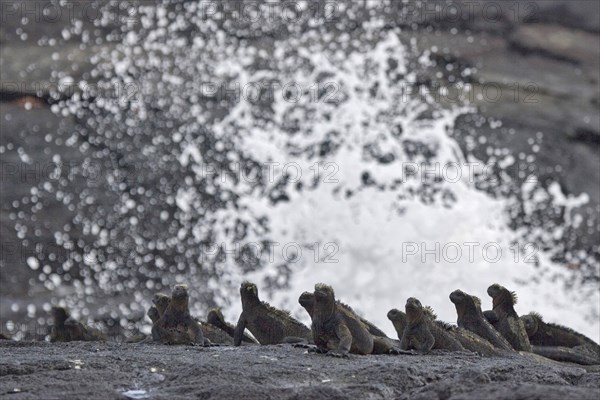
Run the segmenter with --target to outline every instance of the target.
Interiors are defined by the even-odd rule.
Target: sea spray
[[[557,183],[548,191],[536,185],[534,176],[513,196],[494,195],[494,190],[481,191],[480,184],[497,177],[489,172],[511,164],[512,154],[501,154],[491,168],[463,151],[451,134],[458,116],[476,111],[461,103],[440,103],[419,74],[432,64],[429,51],[418,50],[409,30],[388,27],[377,13],[367,16],[351,5],[335,22],[310,17],[289,22],[281,18],[264,22],[210,18],[193,2],[174,5],[140,6],[135,13],[139,24],[128,24],[106,39],[108,45],[93,59],[97,67],[92,75],[106,92],[78,94],[53,106],[57,114],[79,118],[79,132],[63,132],[70,147],[87,155],[86,163],[70,175],[85,174],[84,183],[70,176],[56,184],[45,182],[36,187],[35,198],[53,197],[74,209],[75,218],[64,232],[56,232],[57,243],[76,255],[65,261],[50,263],[40,278],[52,291],[66,283],[75,287],[75,295],[65,294],[74,307],[84,307],[90,299],[116,293],[125,297],[118,310],[124,314],[143,311],[152,293],[184,280],[191,283],[194,313],[202,315],[212,301],[224,307],[228,319],[235,319],[240,309],[237,293],[240,281],[252,278],[259,286],[262,297],[306,320],[297,303],[297,295],[322,280],[333,286],[338,296],[391,333],[385,314],[412,295],[435,308],[441,318],[452,322],[456,316],[447,295],[457,287],[482,297],[485,309],[487,286],[496,281],[520,293],[519,313],[534,310],[592,336],[598,332],[598,285],[563,287],[573,274],[557,261],[551,244],[561,240],[561,231],[579,222],[576,217],[540,231],[513,225],[508,210],[522,203],[526,213],[540,212],[536,205],[547,201],[567,209],[586,199],[564,197]],[[492,184],[501,194],[503,185],[517,185],[507,177]],[[69,240],[69,231],[84,235],[74,247]],[[65,271],[73,271],[72,283],[63,279]]]

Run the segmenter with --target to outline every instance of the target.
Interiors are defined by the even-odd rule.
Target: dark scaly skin
[[[211,309],[207,316],[207,323],[212,325],[224,331],[233,338],[235,329],[233,325],[225,321],[224,317],[222,313],[219,309]],[[254,344],[259,344],[256,340],[244,333],[242,338],[242,342]]]
[[[499,319],[496,313],[492,310],[485,310],[487,311],[483,311],[483,314],[486,319],[489,323],[493,325],[499,322]]]
[[[353,313],[341,309],[335,299],[335,295],[333,290],[330,286],[323,284],[315,284],[314,303],[312,309],[312,331],[314,343],[321,352],[336,356],[347,357],[349,353],[366,355],[373,353],[373,336],[368,330],[364,323]]]
[[[586,348],[582,349],[579,347],[547,346],[542,346],[532,345],[532,352],[536,354],[556,361],[569,362],[584,365],[600,365],[600,358],[596,355],[586,350]]]
[[[200,325],[191,316],[189,312],[189,297],[188,290],[186,285],[176,285],[173,290],[170,302],[162,315],[152,328],[152,334],[153,340],[165,344],[197,344],[204,345],[209,343],[204,337]]]
[[[493,310],[498,318],[498,322],[494,326],[507,340],[515,350],[531,352],[532,350],[525,328],[522,322],[514,309],[516,302],[516,295],[499,284],[493,284],[488,288],[487,292],[493,300]]]
[[[147,312],[148,317],[151,319],[153,325],[156,324],[161,317],[164,313],[170,302],[171,298],[167,295],[163,293],[158,293],[153,296],[152,301],[154,305],[149,308]],[[138,337],[135,338],[127,339],[127,342],[137,343],[142,342],[147,342],[152,341],[152,335],[148,338],[142,338],[140,341]]]
[[[154,325],[159,319],[160,317],[160,315],[157,308],[154,306],[152,306],[148,309],[147,314],[148,316]]]
[[[53,307],[52,312],[54,323],[51,329],[50,336],[50,342],[57,342],[82,341],[95,341],[106,340],[106,337],[97,329],[86,326],[70,317],[68,311],[63,307]]]
[[[458,341],[463,348],[477,353],[483,356],[494,356],[503,354],[503,352],[496,348],[489,342],[485,339],[477,335],[470,331],[458,326],[454,326],[445,322],[438,320],[436,315],[430,307],[425,307],[425,312],[428,313],[431,319],[437,327]],[[434,332],[434,336],[437,342],[438,334]]]
[[[422,304],[416,298],[409,298],[406,303],[405,309],[406,317],[406,325],[401,340],[401,349],[405,350],[409,350],[413,349],[422,354],[427,354],[434,346],[436,341],[430,329],[429,317],[424,311]]]
[[[350,318],[357,319],[362,322],[372,336],[373,340],[373,349],[371,354],[398,354],[403,353],[398,345],[400,345],[399,341],[388,338],[384,332],[372,323],[359,315],[348,305],[339,301],[336,301],[339,310],[345,314],[347,319]],[[349,323],[348,319],[346,322]]]
[[[425,306],[425,311],[439,328],[458,341],[463,348],[474,352],[483,356],[495,356],[503,354],[503,352],[496,348],[489,342],[480,336],[470,331],[459,326],[455,326],[439,320],[431,308]],[[398,310],[394,309],[388,312],[388,317],[392,322],[397,331],[404,328],[406,325],[406,314]],[[437,336],[434,332],[434,336],[438,341]],[[451,345],[455,347],[455,343]]]
[[[313,315],[314,301],[314,294],[310,292],[306,291],[300,295],[299,300],[298,300],[300,305],[306,310],[312,320]]]
[[[406,315],[404,312],[397,309],[391,309],[387,314],[388,319],[391,321],[397,334],[399,339],[401,340],[405,329],[407,324]]]
[[[465,350],[461,343],[456,337],[455,333],[451,332],[452,326],[442,321],[437,320],[437,316],[434,312],[432,308],[428,306],[423,306],[423,311],[426,317],[428,328],[431,333],[434,337],[435,341],[433,349],[438,349],[454,351],[461,351]],[[413,300],[419,301],[417,300],[413,298]]]
[[[205,338],[209,340],[212,344],[229,345],[233,345],[233,337],[226,332],[217,327],[206,322],[198,321],[202,329]]]
[[[1,333],[0,334],[0,340],[12,340],[12,339]]]
[[[240,316],[234,332],[234,345],[237,346],[241,345],[244,329],[248,329],[260,344],[264,345],[284,343],[301,342],[302,341],[311,342],[311,334],[310,329],[303,324],[292,317],[287,312],[274,308],[267,303],[260,300],[258,296],[258,289],[253,283],[247,282],[243,282],[240,288],[240,292],[242,304],[242,312]]]
[[[360,319],[362,323],[366,326],[368,330],[373,336],[382,337],[387,337],[387,335],[380,329],[372,323],[358,315],[350,306],[339,301],[336,301],[337,305],[351,313],[353,313],[356,317]],[[314,294],[309,292],[304,291],[299,298],[299,302],[312,317],[312,309],[314,302]]]
[[[62,307],[53,307],[52,310],[53,321],[53,325],[50,332],[50,342],[67,342],[73,340],[71,336],[70,330],[65,327],[65,321],[70,317],[67,311]]]
[[[170,302],[171,298],[171,297],[163,293],[158,293],[153,296],[153,297],[152,301],[158,312],[159,317],[161,317],[164,313]]]
[[[458,317],[457,322],[458,326],[474,333],[491,343],[495,347],[501,350],[508,351],[514,351],[513,347],[508,342],[487,320],[484,316],[481,308],[479,299],[460,290],[456,290],[449,295],[450,299],[455,305]]]
[[[349,320],[356,319],[360,320],[372,336],[373,340],[373,349],[371,354],[397,354],[401,353],[399,346],[399,342],[389,338],[378,328],[373,324],[356,314],[351,307],[339,301],[336,301],[336,307],[342,314],[346,322],[352,324]],[[314,294],[309,292],[303,292],[299,298],[299,302],[305,309],[311,318],[313,317],[314,299]]]
[[[138,333],[124,339],[126,343],[151,343],[153,340],[152,335],[148,336],[144,335],[140,333]],[[160,314],[158,310],[156,305],[152,305],[154,306],[150,306],[146,314],[152,322],[153,326],[157,323],[160,318]],[[156,303],[155,300],[157,299],[156,294],[153,299],[153,302]],[[170,299],[167,300],[170,301]]]
[[[125,338],[125,343],[152,343],[152,336],[147,336],[139,332],[137,333]],[[160,318],[160,316],[156,306],[150,306],[146,314],[152,322],[153,326]]]
[[[338,301],[338,305],[342,308],[346,308],[349,312],[353,313],[367,328],[368,330],[373,336],[387,338],[387,335],[380,329],[372,323],[364,318],[359,316],[351,307],[345,304]]]
[[[400,345],[400,341],[396,340],[386,337],[377,336],[373,335],[373,349],[371,354],[396,354],[394,355],[403,354],[412,354],[412,353],[401,350]]]
[[[533,312],[523,316],[521,318],[533,349],[534,353],[559,361],[565,361],[574,362],[587,365],[600,364],[600,346],[591,339],[569,328],[556,324],[544,322],[540,314]]]
[[[480,355],[488,357],[491,356],[499,356],[507,352],[503,351],[493,346],[490,342],[476,334],[466,329],[456,326],[448,326],[448,330],[461,344],[464,348]]]
[[[571,347],[584,346],[589,347],[590,351],[594,352],[600,355],[600,345],[584,335],[569,328],[556,324],[544,322],[542,316],[534,312],[520,317],[523,323],[531,344],[539,346],[554,346]]]

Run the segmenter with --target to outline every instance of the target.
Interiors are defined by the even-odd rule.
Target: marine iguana
[[[406,315],[404,312],[397,309],[391,309],[387,314],[387,318],[391,321],[397,334],[399,339],[401,340],[406,326]]]
[[[422,306],[421,302],[417,299],[412,297],[407,300],[405,307],[406,317],[406,326],[402,335],[400,347],[404,350],[408,350],[413,349],[420,353],[426,354],[433,349],[441,349],[453,351],[460,351],[465,350],[458,340],[439,324],[435,322],[435,315],[430,308]]]
[[[487,310],[482,312],[485,318],[489,323],[493,325],[499,322],[499,319],[496,313],[492,310]]]
[[[533,312],[520,317],[528,336],[534,353],[559,361],[568,361],[583,364],[600,364],[600,345],[584,335],[569,328],[556,324],[545,322],[540,314]]]
[[[152,336],[153,340],[164,344],[194,344],[207,345],[211,343],[205,339],[201,327],[191,316],[189,312],[189,297],[187,285],[177,285],[173,288],[171,299],[164,312],[152,327]]]
[[[540,314],[533,311],[528,314],[520,317],[523,323],[531,344],[541,346],[561,346],[568,347],[585,346],[589,347],[591,351],[600,354],[600,346],[591,339],[586,336],[567,327],[556,324],[545,322]]]
[[[207,323],[212,325],[224,331],[233,338],[235,329],[233,325],[225,321],[224,317],[220,309],[215,308],[210,310],[207,316]],[[244,333],[242,338],[242,342],[254,344],[259,344],[255,339]]]
[[[402,339],[403,334],[405,329],[407,325],[407,318],[406,313],[397,309],[391,309],[387,314],[388,319],[392,322],[399,339]],[[436,320],[437,316],[429,306],[425,306],[424,311],[429,315],[432,320]]]
[[[447,331],[453,335],[461,344],[464,348],[485,357],[502,355],[506,353],[506,351],[497,348],[487,340],[476,334],[468,330],[458,326],[446,325]]]
[[[57,342],[82,341],[95,341],[106,340],[106,338],[101,331],[92,327],[89,327],[71,318],[67,310],[63,307],[53,307],[52,312],[54,323],[50,332],[50,342]]]
[[[596,365],[600,364],[600,357],[587,349],[586,347],[581,348],[581,346],[575,347],[553,346],[544,346],[532,345],[532,352],[534,353],[556,361],[568,362],[586,365]]]
[[[258,341],[262,345],[285,343],[290,343],[302,341],[311,341],[311,330],[303,324],[292,317],[286,312],[273,307],[267,303],[260,300],[258,296],[258,290],[255,284],[246,281],[241,284],[240,291],[242,306],[242,312],[240,316],[234,332],[234,345],[239,346],[242,341],[244,329],[247,328]]]
[[[450,294],[449,298],[455,305],[457,312],[457,322],[458,326],[474,333],[490,342],[494,346],[499,349],[507,351],[515,351],[510,344],[485,318],[481,309],[481,303],[479,298],[468,294],[460,290],[455,290]]]
[[[515,350],[531,352],[532,350],[525,328],[522,322],[513,307],[517,302],[517,297],[515,292],[511,292],[499,284],[494,284],[487,288],[488,295],[493,298],[493,310],[498,318],[498,322],[493,325],[507,340]]]
[[[374,345],[373,340],[373,336],[368,330],[366,326],[355,314],[342,309],[336,301],[334,291],[330,286],[319,282],[315,286],[311,328],[314,342],[320,352],[326,353],[333,356],[347,357],[349,353],[366,355],[372,353]]]
[[[158,309],[157,310],[156,306],[150,306],[147,312],[147,316],[149,317],[153,324],[157,322],[159,320],[160,316]]]
[[[233,337],[226,332],[219,328],[206,322],[197,320],[200,325],[204,335],[205,339],[208,339],[212,344],[229,345],[233,345]]]
[[[382,330],[372,323],[364,318],[360,316],[348,305],[339,301],[337,301],[338,305],[342,308],[346,308],[348,311],[352,313],[366,326],[368,330],[373,336],[377,337],[388,338],[388,337]]]
[[[360,316],[348,305],[336,299],[336,304],[354,314],[365,325],[370,333],[375,336],[380,337],[387,337],[387,335],[379,328],[372,323]],[[314,294],[307,291],[304,291],[299,298],[300,305],[302,305],[312,318],[312,308],[314,304]]]
[[[493,356],[502,354],[492,344],[480,336],[458,326],[454,326],[438,320],[436,318],[435,323],[441,328],[445,330],[456,338],[464,348],[484,356]],[[394,326],[399,337],[401,338],[404,332],[406,325],[406,313],[394,308],[388,312],[387,316]],[[435,319],[435,315],[433,314],[433,318]]]
[[[152,301],[158,312],[159,318],[163,315],[171,300],[170,296],[167,295],[163,293],[158,293],[153,296],[153,297]]]
[[[353,319],[358,319],[360,321],[373,337],[373,349],[371,354],[398,354],[403,353],[399,347],[399,342],[387,337],[384,332],[368,321],[357,315],[351,307],[339,301],[336,301],[336,306],[343,316],[346,323],[351,325]],[[315,297],[313,293],[307,292],[303,292],[299,298],[299,302],[305,309],[311,318],[312,321]]]

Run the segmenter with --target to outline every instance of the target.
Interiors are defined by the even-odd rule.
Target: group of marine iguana
[[[373,354],[427,354],[433,349],[449,351],[470,351],[486,357],[514,354],[518,352],[530,352],[550,359],[587,365],[600,364],[600,345],[584,335],[563,326],[544,322],[541,316],[535,312],[519,317],[514,309],[517,299],[516,294],[495,283],[486,290],[493,301],[493,310],[482,312],[480,298],[455,289],[449,296],[457,311],[457,327],[440,321],[430,307],[422,305],[418,299],[411,297],[406,301],[405,312],[393,308],[386,314],[397,332],[398,340],[390,338],[380,329],[359,315],[349,306],[337,300],[332,287],[321,283],[315,285],[314,292],[303,292],[299,298],[299,303],[308,313],[312,321],[310,328],[292,317],[288,312],[278,309],[259,299],[257,285],[246,281],[240,287],[242,311],[236,327],[227,323],[219,309],[210,310],[206,321],[195,320],[189,313],[189,293],[186,285],[176,285],[170,296],[161,293],[155,294],[147,314],[153,323],[151,336],[140,341],[167,344],[227,345],[258,344],[265,345],[287,343],[306,348],[310,351],[340,357],[348,357],[349,353],[362,355]],[[105,340],[101,332],[73,320],[62,306],[53,309],[54,321],[50,336],[51,341],[90,340]],[[245,334],[246,328],[254,337]]]

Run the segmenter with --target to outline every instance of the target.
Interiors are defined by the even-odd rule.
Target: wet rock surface
[[[541,361],[530,356],[484,358],[468,353],[436,353],[424,356],[352,356],[346,360],[308,353],[304,350],[290,345],[226,347],[167,346],[150,344],[84,343],[11,342],[1,341],[0,346],[0,395],[6,399],[61,398],[122,399],[129,398],[232,398],[265,399],[320,398],[343,399],[347,398],[446,399],[561,399],[565,398],[596,399],[600,393],[600,370],[596,367],[583,368],[575,365]]]

